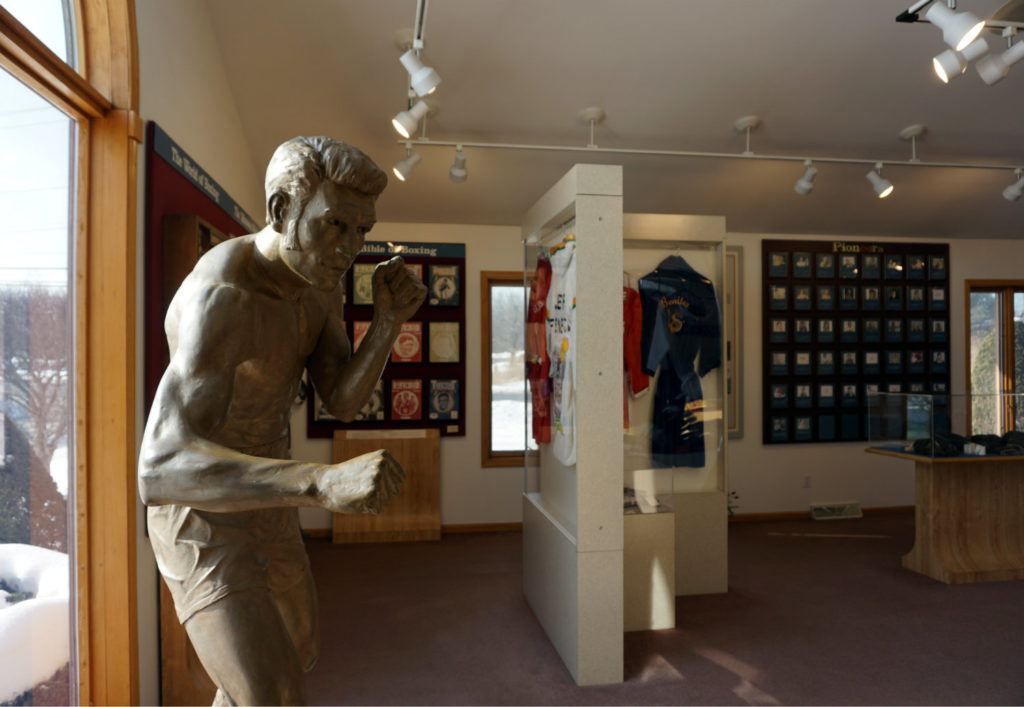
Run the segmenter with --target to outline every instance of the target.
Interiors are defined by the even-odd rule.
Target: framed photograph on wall
[[[863,279],[879,279],[881,271],[880,264],[880,256],[876,254],[864,254],[862,258],[862,265],[861,274]]]
[[[913,280],[920,280],[925,279],[927,275],[926,264],[926,260],[924,256],[919,254],[912,254],[907,256],[907,278]]]
[[[774,277],[784,278],[788,276],[788,254],[785,252],[777,252],[769,254],[770,266],[770,274]]]
[[[812,320],[809,318],[805,318],[801,317],[794,320],[794,342],[799,343],[809,343],[812,338]]]
[[[839,275],[841,279],[848,279],[857,278],[859,274],[858,259],[858,254],[844,254],[840,255],[840,262]]]
[[[816,255],[815,266],[815,274],[818,279],[830,279],[835,277],[835,256],[831,253],[820,253]]]
[[[809,278],[812,274],[812,259],[810,253],[802,252],[793,253],[793,277],[798,278]]]

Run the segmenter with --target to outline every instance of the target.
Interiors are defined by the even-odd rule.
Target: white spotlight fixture
[[[943,0],[935,0],[931,6],[925,14],[925,19],[934,24],[942,31],[944,42],[955,50],[961,52],[976,39],[985,26],[985,22],[969,12],[956,12],[948,7]]]
[[[1015,176],[1018,177],[1018,181],[1006,187],[1002,193],[1004,198],[1009,201],[1018,201],[1024,191],[1024,177],[1021,176],[1024,172],[1021,168],[1017,168],[1014,172]]]
[[[978,38],[970,44],[961,52],[951,49],[946,50],[933,58],[933,67],[936,74],[943,83],[947,83],[965,72],[969,63],[987,53],[989,48],[984,38]]]
[[[804,164],[806,168],[805,172],[801,178],[795,183],[794,190],[797,194],[806,195],[810,193],[813,189],[813,182],[818,170],[812,164],[810,160],[805,160]]]
[[[396,131],[404,138],[409,138],[416,128],[420,121],[429,111],[429,105],[424,101],[420,100],[408,110],[404,110],[400,112],[393,118],[392,123]]]
[[[412,152],[407,146],[407,155],[406,159],[400,161],[394,165],[393,170],[394,175],[401,181],[407,181],[416,165],[421,161],[421,155]]]
[[[449,171],[450,180],[455,183],[461,183],[466,181],[468,174],[466,167],[466,156],[460,144],[456,149],[455,158],[454,162]]]
[[[880,172],[883,166],[881,162],[875,164],[875,168],[867,173],[866,177],[873,187],[875,194],[881,199],[888,197],[892,192],[894,188],[890,180],[881,177]]]
[[[1006,76],[1010,66],[1024,58],[1024,41],[1019,41],[1000,54],[989,55],[977,63],[976,68],[978,73],[987,85],[991,85],[996,83]]]
[[[414,49],[410,49],[400,56],[400,61],[409,74],[411,87],[420,98],[434,92],[441,80],[437,72],[432,68],[424,65]]]

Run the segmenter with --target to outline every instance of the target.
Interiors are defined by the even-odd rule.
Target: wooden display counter
[[[934,458],[877,447],[866,449],[872,453],[915,461],[916,503],[914,548],[901,560],[904,567],[948,584],[1024,579],[1024,457],[976,457]]]

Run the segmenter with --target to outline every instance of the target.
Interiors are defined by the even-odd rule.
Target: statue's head
[[[282,198],[295,219],[297,218],[322,181],[327,180],[375,200],[387,185],[387,175],[367,155],[357,148],[327,137],[296,137],[280,145],[271,157],[265,177],[266,221],[285,236],[285,248],[295,248],[294,235],[281,221],[286,210],[276,206]]]
[[[366,236],[376,220],[375,203],[387,182],[385,173],[357,148],[325,137],[297,137],[279,146],[269,162],[265,183],[267,199],[267,222],[280,236],[277,247],[282,261],[297,275],[311,285],[325,291],[334,290],[362,247]]]

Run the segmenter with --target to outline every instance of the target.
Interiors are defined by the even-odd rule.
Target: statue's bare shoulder
[[[265,296],[261,290],[265,287],[254,274],[255,236],[248,235],[225,241],[202,256],[192,271],[185,279],[170,304],[165,321],[165,328],[172,357],[176,352],[181,339],[187,336],[186,327],[195,327],[203,332],[205,339],[216,342],[222,333],[244,340],[251,328],[243,325],[255,315],[254,310]]]

